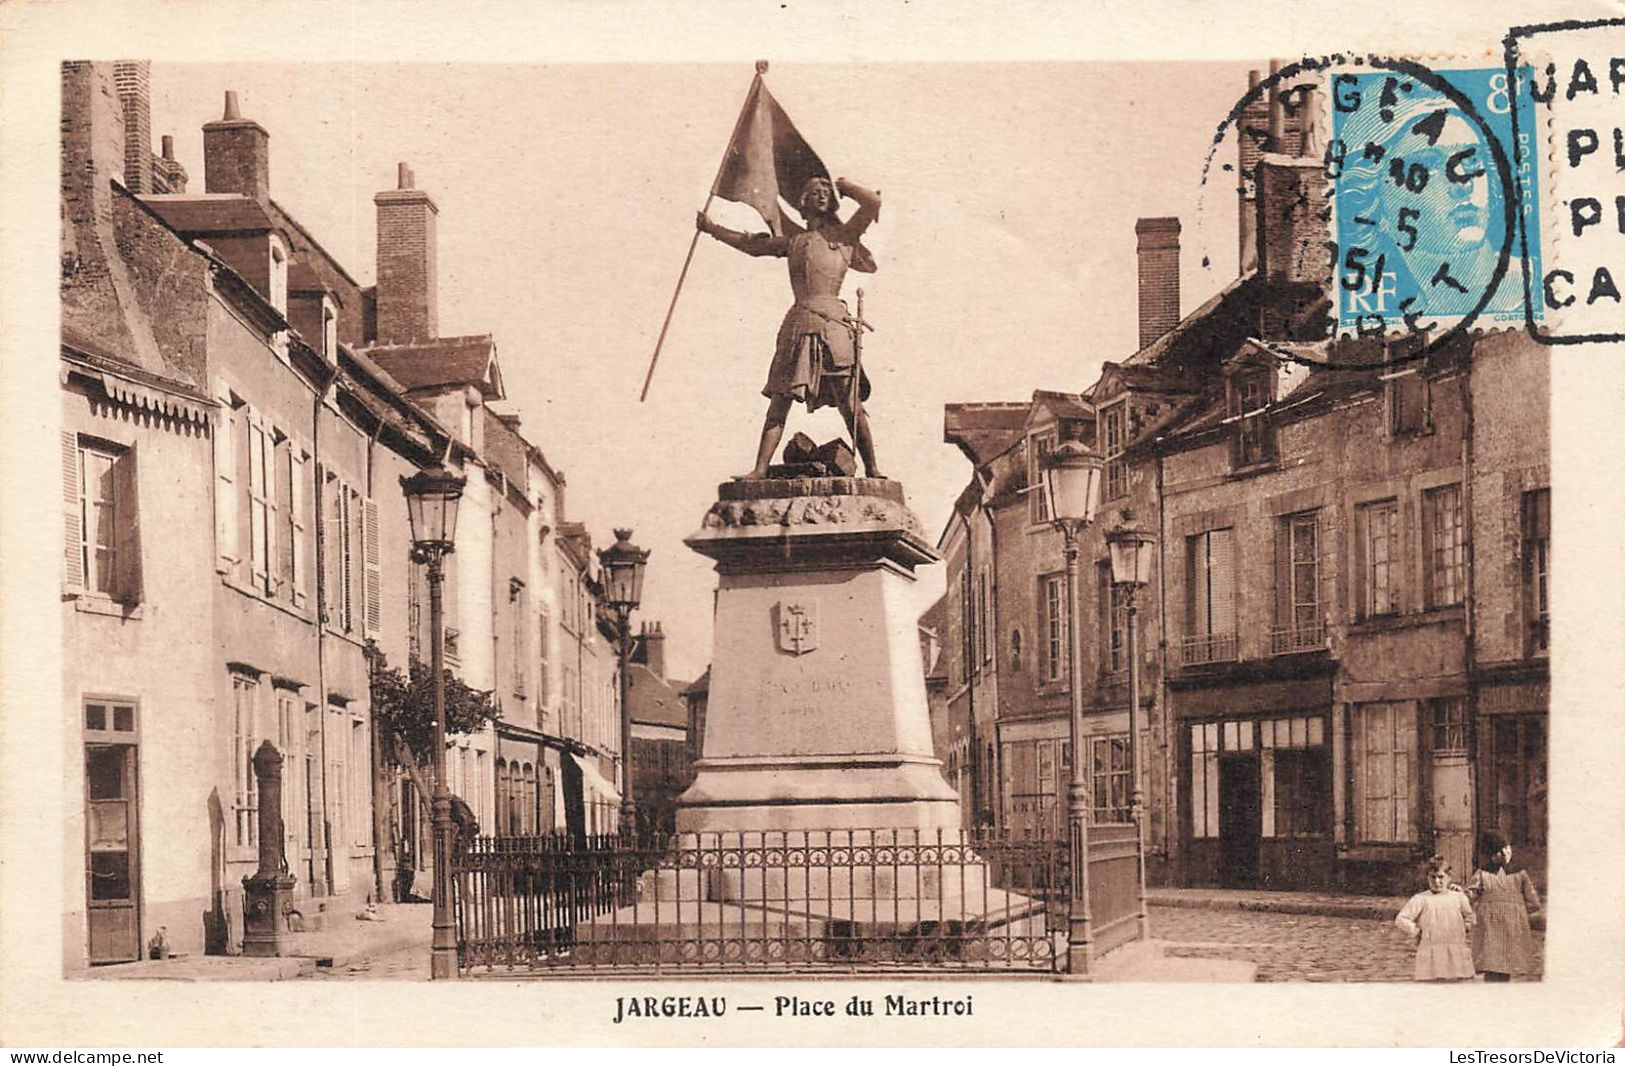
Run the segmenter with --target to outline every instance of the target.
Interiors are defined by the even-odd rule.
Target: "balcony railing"
[[[1323,622],[1316,622],[1309,625],[1273,628],[1270,633],[1270,655],[1284,655],[1320,651],[1326,648],[1326,628]]]
[[[1190,666],[1221,662],[1235,661],[1238,656],[1236,635],[1232,633],[1210,634],[1183,637],[1181,645],[1181,665]]]

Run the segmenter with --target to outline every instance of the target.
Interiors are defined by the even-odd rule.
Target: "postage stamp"
[[[1327,72],[1330,136],[1325,155],[1335,264],[1336,329],[1340,335],[1379,336],[1394,333],[1433,333],[1477,322],[1480,326],[1543,318],[1541,293],[1532,291],[1527,312],[1521,278],[1511,265],[1520,226],[1528,235],[1531,270],[1540,277],[1540,227],[1537,167],[1514,179],[1511,167],[1519,137],[1531,140],[1535,105],[1526,89],[1530,74],[1491,67],[1434,70],[1405,60],[1374,60]],[[1516,157],[1528,159],[1533,151],[1527,144]]]

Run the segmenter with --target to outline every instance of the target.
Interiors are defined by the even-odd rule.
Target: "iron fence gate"
[[[454,857],[454,881],[460,969],[467,976],[510,976],[537,971],[561,974],[927,970],[965,972],[1053,972],[1064,966],[1069,899],[1065,842],[958,831],[901,829],[684,834],[643,841],[617,837],[484,837],[473,840]]]

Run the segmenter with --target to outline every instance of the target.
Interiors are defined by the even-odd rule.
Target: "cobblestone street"
[[[430,980],[429,950],[426,945],[415,945],[408,948],[331,967],[318,967],[301,975],[301,979],[314,980],[379,980],[383,981],[416,980],[426,981]]]
[[[1389,920],[1221,909],[1152,906],[1149,913],[1152,937],[1179,945],[1169,950],[1175,956],[1242,959],[1257,963],[1259,982],[1302,981],[1410,981],[1414,956],[1408,940]]]

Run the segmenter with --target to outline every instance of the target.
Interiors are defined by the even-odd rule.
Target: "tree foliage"
[[[397,765],[404,765],[404,754],[420,767],[428,764],[432,756],[434,732],[433,679],[432,666],[414,658],[410,661],[407,674],[389,665],[382,651],[374,644],[369,644],[368,651],[371,664],[370,694],[385,758]],[[465,684],[449,670],[445,670],[445,711],[447,736],[475,733],[500,716],[490,692],[478,690]]]

